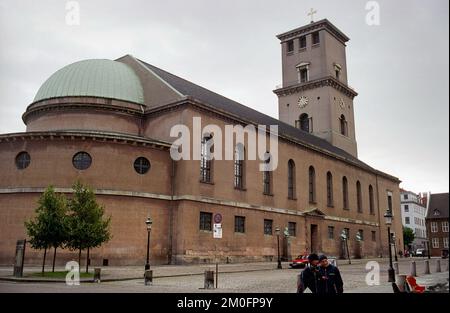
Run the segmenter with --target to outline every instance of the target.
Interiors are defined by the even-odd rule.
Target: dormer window
[[[440,211],[437,209],[435,209],[433,213],[434,216],[439,216],[440,215]]]

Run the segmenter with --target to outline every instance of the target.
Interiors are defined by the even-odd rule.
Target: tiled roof
[[[444,218],[449,218],[449,193],[440,193],[438,194],[431,194],[430,199],[430,201],[427,214],[427,219]]]
[[[359,166],[371,171],[375,171],[381,174],[388,176],[393,179],[398,179],[387,174],[381,173],[347,152],[331,144],[327,141],[311,134],[294,127],[279,120],[264,114],[230,99],[209,90],[143,61],[139,60],[145,66],[152,71],[168,84],[185,96],[189,96],[213,107],[221,111],[224,111],[248,121],[260,125],[278,125],[278,129],[279,135],[284,136],[304,144],[318,148],[320,150],[324,150],[332,154],[340,157]]]

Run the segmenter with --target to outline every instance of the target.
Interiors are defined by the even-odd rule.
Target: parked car
[[[289,265],[292,268],[304,268],[309,263],[307,255],[301,255],[297,256],[294,260],[293,259]]]
[[[420,248],[415,251],[415,256],[419,256],[421,257],[425,256],[425,249],[420,249]]]

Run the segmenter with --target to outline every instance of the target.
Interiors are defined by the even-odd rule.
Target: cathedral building
[[[91,265],[140,265],[145,263],[147,236],[145,221],[150,216],[153,221],[150,246],[152,263],[171,264],[222,262],[269,261],[277,259],[277,241],[279,237],[282,257],[286,259],[303,253],[322,252],[335,257],[347,257],[343,233],[349,246],[348,253],[353,257],[386,256],[388,251],[388,234],[383,215],[390,209],[394,216],[391,231],[399,240],[399,246],[403,247],[399,179],[375,169],[358,159],[355,129],[354,102],[357,92],[348,85],[345,48],[350,39],[326,18],[278,35],[282,57],[282,84],[273,92],[278,96],[279,118],[273,118],[165,71],[130,55],[115,60],[93,59],[76,62],[57,71],[44,82],[22,116],[27,131],[0,135],[0,264],[13,264],[16,240],[27,238],[24,221],[32,217],[39,197],[48,185],[70,197],[72,184],[78,180],[92,187],[99,202],[111,218],[112,239],[101,247],[90,251]],[[260,161],[248,158],[248,139],[241,147],[235,146],[244,157],[226,160],[204,158],[204,143],[211,143],[211,134],[203,133],[201,137],[201,160],[171,158],[172,143],[177,139],[171,132],[173,125],[184,125],[193,132],[195,118],[201,118],[202,125],[216,125],[223,130],[228,125],[276,125],[278,129],[278,167],[272,172],[260,170]],[[26,247],[25,263],[40,263],[43,252]],[[77,252],[62,250],[57,260],[61,263],[77,257]]]

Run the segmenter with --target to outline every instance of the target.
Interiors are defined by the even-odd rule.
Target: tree
[[[415,237],[414,230],[408,227],[403,227],[403,238],[405,246],[408,246],[408,248],[413,241],[414,241]]]
[[[54,249],[54,253],[52,265],[52,271],[54,272],[57,248],[63,245],[67,239],[68,234],[66,214],[67,209],[64,195],[55,193],[53,186],[49,186],[41,196],[38,202],[38,207],[35,211],[37,215],[32,219],[24,223],[29,237],[31,246],[36,249],[44,249],[44,254],[42,268],[42,273],[44,273],[47,249],[53,247]]]
[[[70,236],[67,245],[71,250],[79,250],[78,262],[81,264],[81,254],[82,250],[87,249],[86,264],[86,272],[88,272],[89,260],[89,249],[101,246],[104,243],[110,240],[111,236],[110,231],[110,217],[104,218],[104,209],[96,202],[95,195],[92,189],[78,182],[76,182],[73,187],[74,192],[73,197],[68,203],[69,210],[68,221]]]

